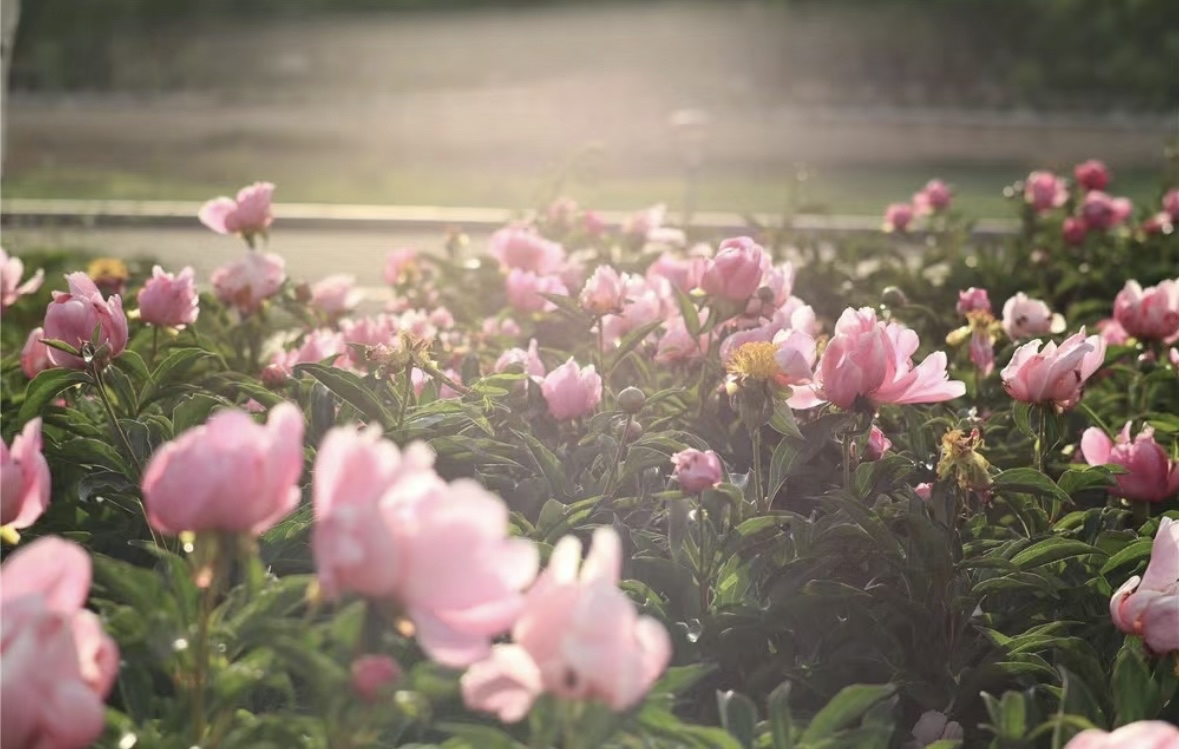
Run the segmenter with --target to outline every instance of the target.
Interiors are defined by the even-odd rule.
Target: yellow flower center
[[[727,367],[730,373],[747,378],[770,380],[777,376],[780,372],[776,359],[778,348],[776,344],[769,342],[749,342],[740,346],[733,354]]]

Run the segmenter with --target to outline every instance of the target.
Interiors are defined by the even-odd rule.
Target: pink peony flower
[[[5,748],[83,749],[97,740],[106,726],[104,701],[113,684],[119,661],[117,644],[103,632],[98,616],[83,608],[90,588],[91,561],[79,545],[56,537],[45,537],[15,551],[0,568],[0,603],[4,612],[2,647],[0,651],[0,701],[5,706],[0,721],[0,742]]]
[[[1171,215],[1164,211],[1155,214],[1145,219],[1142,223],[1140,228],[1142,233],[1147,236],[1154,236],[1171,234],[1175,229]]]
[[[1086,195],[1080,207],[1080,216],[1089,230],[1094,231],[1105,231],[1122,224],[1132,214],[1132,204],[1127,198],[1114,198],[1099,190],[1093,190]]]
[[[502,319],[496,318],[488,318],[484,320],[481,326],[481,332],[486,336],[509,338],[515,338],[521,335],[522,331],[518,323],[510,317],[506,317]]]
[[[1104,163],[1095,159],[1091,159],[1077,165],[1074,169],[1074,176],[1078,185],[1085,191],[1104,190],[1109,184],[1111,177],[1108,169]]]
[[[555,546],[547,568],[528,593],[522,613],[512,629],[513,645],[495,645],[490,658],[471,667],[462,678],[463,699],[469,708],[497,714],[505,722],[516,722],[527,714],[534,699],[544,691],[571,700],[599,700],[620,713],[638,704],[666,667],[671,657],[671,641],[664,627],[654,618],[638,615],[631,600],[618,587],[622,563],[621,540],[611,527],[597,528],[589,555],[581,562],[581,541],[569,535]]]
[[[1162,206],[1164,211],[1170,215],[1172,221],[1179,222],[1179,188],[1171,188],[1164,196],[1162,200]]]
[[[128,326],[120,297],[115,295],[105,300],[91,279],[85,273],[77,272],[66,276],[69,292],[53,292],[53,301],[48,305],[44,323],[46,339],[60,340],[80,350],[97,333],[97,345],[109,347],[108,357],[114,358],[123,352],[128,341]],[[55,366],[79,369],[87,367],[83,359],[56,349],[49,349],[48,357]]]
[[[291,403],[282,403],[271,409],[266,426],[257,424],[247,413],[231,409],[217,412],[205,424],[189,430],[157,449],[150,459],[142,479],[143,499],[150,524],[159,532],[175,535],[185,531],[217,531],[258,535],[267,530],[296,507],[300,496],[298,483],[303,467],[303,414]]]
[[[1133,576],[1115,592],[1110,601],[1110,612],[1114,625],[1124,633],[1142,637],[1147,647],[1156,654],[1162,655],[1179,650],[1179,521],[1164,516],[1160,522],[1152,547],[1151,556],[1143,577]]]
[[[403,452],[374,432],[361,433],[351,428],[335,428],[325,437],[316,461],[314,492],[316,525],[313,529],[313,550],[322,587],[331,598],[350,590],[370,598],[396,600],[414,623],[419,644],[434,661],[452,667],[465,666],[489,655],[491,639],[507,631],[518,618],[524,601],[521,591],[534,580],[539,562],[537,549],[529,540],[510,538],[507,505],[473,481],[463,479],[447,484],[432,470],[433,454],[422,444],[412,445]]]
[[[384,277],[389,286],[395,286],[405,280],[406,272],[417,260],[417,250],[406,247],[387,252],[384,270]]]
[[[538,353],[538,343],[536,339],[530,339],[528,350],[514,348],[504,351],[494,364],[493,371],[497,373],[505,372],[514,365],[518,365],[522,371],[535,381],[540,382],[546,374],[546,368]]]
[[[1138,721],[1118,728],[1111,733],[1098,729],[1088,729],[1076,734],[1063,749],[1179,749],[1179,728],[1163,721]]]
[[[11,448],[0,440],[0,525],[21,529],[28,527],[41,516],[49,504],[51,487],[49,466],[42,452],[41,418],[35,418],[25,424],[20,434],[14,437]]]
[[[671,460],[675,467],[673,476],[685,493],[692,494],[700,494],[703,490],[715,487],[723,478],[723,466],[719,457],[714,451],[702,451],[690,448],[673,454]]]
[[[757,292],[763,277],[770,266],[770,258],[764,249],[749,237],[738,237],[725,240],[721,245],[716,256],[709,260],[701,279],[700,286],[709,295],[730,301],[744,303]]]
[[[1025,179],[1024,199],[1037,212],[1043,212],[1063,206],[1068,198],[1068,191],[1064,180],[1047,171],[1034,171]]]
[[[1166,340],[1179,333],[1179,279],[1162,281],[1156,286],[1143,289],[1137,281],[1129,280],[1114,301],[1114,318],[1130,336],[1146,340]]]
[[[959,291],[959,299],[955,309],[959,315],[964,316],[969,312],[975,311],[992,312],[992,306],[986,289],[971,287],[963,291]]]
[[[920,716],[911,733],[918,747],[924,748],[942,740],[961,740],[964,736],[964,731],[961,725],[955,721],[950,721],[944,713],[937,711],[926,711]]]
[[[579,299],[582,308],[592,315],[600,316],[609,313],[618,313],[626,302],[626,289],[623,282],[623,277],[612,267],[608,265],[600,265],[586,282]]]
[[[330,317],[337,317],[347,314],[352,311],[363,298],[363,292],[355,287],[355,277],[347,274],[336,274],[323,279],[311,285],[311,305],[319,309]]]
[[[538,276],[547,276],[557,273],[561,270],[566,258],[566,252],[559,243],[544,238],[532,227],[521,225],[509,225],[493,233],[489,241],[489,254],[497,259],[504,269],[516,269],[530,272]]]
[[[1099,427],[1091,427],[1084,432],[1081,442],[1081,453],[1089,465],[1113,464],[1125,468],[1128,472],[1115,476],[1116,488],[1111,490],[1115,495],[1136,501],[1151,502],[1162,502],[1179,491],[1179,461],[1170,460],[1167,452],[1154,440],[1152,427],[1146,427],[1131,441],[1131,423],[1127,422],[1114,443]]]
[[[351,665],[351,684],[353,692],[364,702],[374,704],[379,701],[381,694],[386,688],[400,679],[402,671],[399,665],[393,658],[383,655],[369,654],[356,658]]]
[[[1072,216],[1068,216],[1063,219],[1062,226],[1062,237],[1066,243],[1073,246],[1077,246],[1083,243],[1088,233],[1089,229],[1084,220],[1078,217]]]
[[[308,334],[298,348],[290,351],[276,353],[270,363],[287,375],[291,375],[295,366],[304,363],[320,363],[331,357],[337,357],[332,363],[339,365],[347,363],[350,354],[345,336],[341,333],[328,329],[317,329]]]
[[[1070,409],[1078,403],[1083,393],[1084,382],[1103,364],[1107,344],[1097,335],[1086,337],[1083,327],[1080,332],[1065,340],[1059,347],[1053,341],[1045,345],[1037,339],[1020,346],[1015,352],[1011,361],[1000,373],[1008,395],[1019,401],[1032,404],[1052,404],[1063,409]]]
[[[264,301],[278,293],[286,279],[285,262],[280,256],[270,253],[250,252],[242,259],[225,264],[213,271],[210,278],[217,298],[224,303],[234,306],[243,314],[253,313],[260,309]]]
[[[699,286],[708,265],[708,258],[704,256],[681,257],[668,252],[663,252],[648,268],[645,275],[649,281],[656,277],[666,278],[674,287],[688,293]]]
[[[1014,340],[1064,332],[1065,322],[1061,315],[1053,313],[1046,303],[1040,300],[1029,298],[1024,292],[1019,292],[1005,302],[1003,309],[1002,326],[1007,335]]]
[[[49,348],[41,341],[46,338],[43,328],[39,327],[31,331],[21,352],[21,369],[25,376],[31,380],[39,373],[54,366],[49,355]]]
[[[552,311],[556,309],[556,305],[544,298],[541,294],[568,295],[568,289],[559,276],[549,275],[538,275],[534,272],[514,268],[508,274],[506,280],[506,291],[509,304],[517,311],[528,312]]]
[[[865,399],[876,405],[887,403],[900,404],[931,403],[952,399],[965,394],[965,383],[948,379],[946,355],[940,351],[929,355],[921,364],[914,367],[912,357],[920,344],[916,333],[895,323],[886,323],[877,320],[875,311],[870,308],[853,309],[848,308],[836,322],[835,333],[824,352],[817,371],[814,395],[845,409],[851,409],[859,398]]]
[[[879,460],[884,454],[892,448],[892,443],[878,426],[873,424],[870,429],[864,452],[864,460],[869,462]]]
[[[19,283],[24,272],[23,263],[20,258],[9,255],[0,247],[0,313],[12,305],[22,296],[36,292],[43,285],[44,271],[40,269],[23,284]]]
[[[541,384],[541,391],[553,418],[559,421],[579,418],[593,412],[601,401],[602,382],[593,365],[579,368],[571,356],[565,364],[559,366],[546,375]]]
[[[1096,327],[1102,339],[1109,345],[1124,345],[1128,343],[1130,336],[1123,326],[1115,319],[1108,318],[1097,322]]]
[[[167,273],[157,264],[153,269],[152,276],[138,293],[138,300],[141,320],[153,326],[182,328],[195,322],[199,313],[199,298],[194,279],[194,271],[192,267],[186,267],[178,274]]]
[[[886,208],[883,220],[882,230],[886,232],[905,232],[916,215],[916,209],[911,203],[901,203],[897,202],[891,204]]]
[[[969,348],[969,358],[983,376],[989,376],[994,370],[995,363],[994,356],[994,341],[987,331],[976,328],[972,330]]]
[[[745,311],[745,315],[756,317],[767,313],[767,309],[771,311],[779,309],[791,298],[796,272],[792,264],[787,262],[776,266],[768,267],[763,275],[756,295],[750,299]]]
[[[657,204],[648,208],[630,215],[622,222],[621,231],[624,234],[639,237],[645,239],[653,232],[662,228],[666,219],[667,209],[666,204]]]
[[[710,334],[704,334],[694,337],[688,331],[683,317],[677,316],[668,321],[665,326],[665,331],[658,341],[654,359],[657,363],[664,364],[699,360],[704,358],[709,348]],[[707,309],[700,315],[702,323],[707,320]]]
[[[914,491],[917,496],[924,501],[927,502],[931,501],[933,487],[932,483],[927,482],[923,482],[914,487]]]
[[[254,235],[266,235],[273,220],[271,204],[274,187],[272,183],[257,182],[240,190],[235,199],[222,196],[206,202],[199,211],[198,216],[201,222],[210,229],[220,234],[241,234],[252,247]]]
[[[925,215],[942,211],[950,206],[952,199],[952,190],[946,183],[938,179],[932,179],[918,192],[913,197],[913,205],[918,215]]]

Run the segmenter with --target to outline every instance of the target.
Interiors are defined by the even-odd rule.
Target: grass
[[[626,210],[666,201],[674,210],[682,207],[685,191],[683,178],[675,175],[578,175],[558,187],[553,176],[453,169],[380,168],[354,175],[321,171],[313,175],[282,167],[265,175],[244,169],[233,169],[216,180],[207,176],[183,177],[171,172],[36,168],[7,173],[3,188],[5,198],[57,198],[158,200],[200,200],[234,191],[238,185],[263,177],[278,183],[278,199],[293,202],[312,202],[524,208],[539,204],[558,190],[593,208]],[[799,184],[788,174],[756,173],[710,170],[701,173],[696,196],[696,210],[747,212],[779,212],[787,205],[792,189],[797,189],[795,203],[802,212],[866,215],[879,215],[889,202],[905,200],[931,177],[943,178],[955,188],[957,208],[979,218],[1009,217],[1012,211],[1001,193],[1005,186],[1027,174],[1023,167],[943,165],[930,167],[832,167],[815,171]],[[1116,170],[1111,192],[1129,197],[1137,204],[1156,202],[1159,192],[1160,174],[1149,170]]]

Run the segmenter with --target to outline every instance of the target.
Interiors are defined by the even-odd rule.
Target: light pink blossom
[[[713,450],[704,451],[691,448],[672,454],[671,461],[675,467],[673,476],[684,492],[691,494],[700,494],[703,490],[715,487],[723,478],[723,466],[719,457]]]
[[[1025,180],[1024,199],[1037,212],[1043,212],[1063,206],[1068,198],[1068,191],[1064,180],[1047,171],[1033,171]]]
[[[39,327],[31,331],[22,350],[20,362],[22,371],[27,378],[31,380],[39,373],[54,366],[49,355],[49,348],[41,341],[46,338],[43,328]]]
[[[498,260],[504,269],[526,271],[542,277],[557,273],[561,270],[566,258],[566,252],[559,243],[544,238],[532,227],[521,225],[509,225],[494,232],[489,241],[489,254]]]
[[[1110,464],[1120,466],[1127,471],[1115,477],[1116,487],[1111,493],[1131,500],[1149,502],[1161,502],[1179,492],[1179,461],[1171,460],[1165,449],[1155,441],[1153,428],[1147,426],[1131,441],[1131,423],[1127,422],[1115,441],[1111,440],[1101,428],[1091,427],[1084,432],[1080,445],[1082,454],[1089,465],[1101,465]]]
[[[1114,299],[1114,318],[1130,336],[1146,340],[1166,340],[1179,333],[1179,279],[1166,280],[1153,287],[1143,288],[1136,280],[1129,280]]]
[[[224,303],[235,307],[244,314],[254,313],[261,308],[263,302],[278,293],[286,279],[285,262],[282,257],[272,253],[250,252],[240,260],[230,262],[214,270],[210,278],[217,298]]]
[[[15,256],[10,256],[0,247],[0,313],[12,305],[21,297],[35,292],[43,285],[44,271],[40,269],[24,283],[20,283],[24,270],[23,260]]]
[[[335,274],[322,279],[311,286],[311,305],[319,309],[330,317],[337,317],[347,314],[353,310],[363,298],[363,292],[355,286],[356,280],[354,276],[347,274]]]
[[[113,359],[123,352],[128,342],[128,323],[122,307],[122,298],[116,294],[105,300],[94,283],[85,273],[77,272],[66,276],[69,292],[53,292],[53,300],[48,306],[44,322],[45,335],[47,339],[61,340],[79,350],[97,334],[97,345],[108,347],[108,356]],[[78,369],[83,369],[86,365],[82,358],[51,348],[48,353],[51,362],[56,366]]]
[[[206,202],[198,212],[198,217],[203,224],[215,232],[222,234],[240,234],[252,245],[254,235],[266,235],[273,220],[271,203],[274,187],[273,183],[257,182],[251,185],[244,187],[237,193],[236,199],[227,197],[219,197]]]
[[[1063,332],[1065,328],[1065,321],[1061,315],[1053,313],[1045,301],[1030,298],[1022,291],[1005,301],[1003,309],[1002,326],[1009,338],[1015,340]]]
[[[571,356],[565,363],[554,369],[545,376],[541,384],[541,391],[553,418],[559,421],[579,418],[588,415],[594,411],[601,401],[602,382],[593,365],[580,368]]]
[[[194,271],[191,266],[183,268],[178,274],[166,273],[160,265],[153,266],[152,276],[138,293],[137,299],[139,304],[140,317],[143,322],[156,326],[182,328],[195,322],[199,313],[199,296],[195,284]]]
[[[1179,650],[1179,521],[1163,516],[1153,541],[1150,559],[1143,576],[1133,576],[1115,592],[1110,601],[1110,613],[1114,624],[1123,633],[1142,637],[1148,648],[1159,656]]]
[[[21,529],[28,527],[40,517],[48,506],[50,499],[51,482],[49,467],[42,450],[41,418],[34,418],[25,424],[20,434],[15,436],[10,447],[0,440],[0,525]]]
[[[1038,338],[1019,347],[1008,365],[1002,370],[1001,375],[1006,390],[1012,398],[1030,404],[1051,404],[1063,409],[1070,409],[1078,403],[1083,393],[1084,384],[1103,363],[1107,345],[1098,334],[1086,337],[1084,328],[1058,346],[1052,341],[1045,345]]]

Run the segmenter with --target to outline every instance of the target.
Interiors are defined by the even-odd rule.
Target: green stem
[[[843,433],[841,442],[842,446],[842,485],[845,490],[850,491],[852,482],[851,479],[852,472],[851,472],[853,437],[852,431],[849,429]]]
[[[96,385],[96,389],[109,421],[113,432],[117,435],[135,468],[137,477],[142,474],[142,467],[132,447],[129,439],[119,422],[117,415],[107,393],[102,371],[98,366],[91,364],[91,373]]]
[[[194,745],[201,746],[206,730],[206,719],[204,699],[209,668],[209,633],[213,599],[218,581],[220,564],[219,560],[214,562],[215,571],[209,585],[200,593],[196,639],[194,646],[194,670],[191,699]]]
[[[412,371],[412,367],[407,365],[403,372],[403,391],[400,403],[397,425],[399,429],[403,427],[407,411],[408,403],[413,394]]]
[[[1046,410],[1042,407],[1037,408],[1038,413],[1037,436],[1034,447],[1036,469],[1043,474],[1045,459],[1046,427],[1047,417]]]
[[[154,366],[156,362],[158,348],[159,328],[153,325],[152,328],[152,339],[151,356],[150,360],[152,365]]]
[[[706,531],[705,527],[706,513],[703,501],[703,493],[697,495],[696,523],[698,528],[697,545],[698,562],[697,567],[697,574],[700,614],[702,618],[709,608],[709,594],[711,567],[711,560],[706,561],[705,545]]]
[[[762,430],[759,426],[751,429],[752,457],[752,468],[754,483],[755,500],[754,504],[759,512],[767,512],[773,499],[767,497],[762,472]]]
[[[621,465],[626,443],[627,435],[630,430],[634,418],[634,414],[628,414],[619,438],[613,461],[608,468],[609,473],[607,483],[603,493],[604,499],[611,499],[616,489],[615,485],[617,477],[621,474]]]

